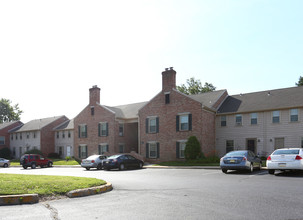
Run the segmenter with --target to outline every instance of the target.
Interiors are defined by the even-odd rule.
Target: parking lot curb
[[[39,199],[38,194],[23,194],[21,195],[10,195],[0,196],[0,206],[5,205],[14,205],[31,204],[38,203],[39,201]]]
[[[8,195],[0,196],[0,206],[9,205],[15,205],[30,204],[34,204],[39,202],[39,195],[37,194],[21,194],[19,195]],[[80,197],[98,194],[104,193],[112,190],[113,189],[112,184],[107,182],[105,185],[83,189],[74,190],[67,193],[66,194],[67,197],[72,198]]]
[[[92,195],[104,193],[112,190],[113,189],[112,184],[107,182],[105,185],[94,187],[83,189],[74,190],[67,193],[66,195],[70,198],[80,197]]]

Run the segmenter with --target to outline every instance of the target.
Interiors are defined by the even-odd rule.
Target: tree
[[[201,152],[201,149],[200,144],[196,136],[190,136],[187,141],[186,143],[185,150],[184,155],[185,153],[185,157],[187,160],[192,159],[196,159],[200,156]]]
[[[20,110],[18,104],[17,104],[13,106],[11,105],[11,101],[8,99],[3,99],[3,97],[0,101],[0,123],[14,121],[20,120],[20,116],[23,112],[24,111]]]
[[[203,87],[202,84],[200,80],[195,80],[195,78],[193,77],[191,78],[186,80],[187,84],[188,85],[182,84],[179,86],[177,86],[177,90],[178,90],[183,93],[189,95],[198,94],[213,91],[217,88],[210,83],[208,83],[206,82]]]
[[[298,83],[295,84],[298,86],[303,86],[303,77],[301,76],[300,75]]]

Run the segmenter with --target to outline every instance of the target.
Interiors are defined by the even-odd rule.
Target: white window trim
[[[154,117],[148,117],[148,133],[157,133],[157,116],[152,116]],[[155,130],[153,131],[151,131],[151,122],[150,124],[151,120],[155,120]]]
[[[293,123],[294,122],[299,122],[299,109],[297,108],[293,108],[295,109],[290,109],[289,112],[289,121]],[[291,121],[292,112],[291,114],[292,110],[297,110],[297,114],[296,114],[298,118],[298,120],[296,121]]]
[[[183,114],[178,114],[179,118],[179,131],[189,131],[189,117],[190,113],[181,113]],[[182,124],[181,121],[181,117],[183,116],[187,116],[187,129],[182,129],[182,125],[181,127]]]
[[[157,142],[153,141],[154,142],[148,142],[149,148],[148,146],[149,153],[148,151],[149,158],[154,159],[156,159],[158,154],[157,149]],[[150,152],[151,154],[151,144],[154,144],[155,146],[155,153],[156,151],[155,156],[151,156]]]
[[[102,137],[106,137],[107,135],[106,136],[107,131],[106,128],[107,122],[99,122],[100,126],[100,136]],[[105,131],[104,129],[105,133],[104,135],[102,132],[103,131],[102,127],[103,129],[102,125],[105,125]]]
[[[235,115],[235,122],[236,126],[241,126],[243,123],[243,115],[242,114],[239,114]],[[237,117],[241,117],[241,122],[237,122]]]
[[[181,144],[185,144],[186,145],[187,140],[178,140],[179,144],[180,142],[179,147],[179,157],[180,159],[184,159],[185,157],[185,152],[184,154],[182,157],[181,154]],[[185,151],[185,147],[187,146],[184,146],[184,151]]]

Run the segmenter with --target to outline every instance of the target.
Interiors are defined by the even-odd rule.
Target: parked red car
[[[50,159],[44,158],[43,156],[36,154],[24,154],[20,159],[20,164],[24,167],[22,168],[27,169],[28,167],[32,167],[30,168],[34,169],[38,166],[43,167],[52,167],[53,163]]]

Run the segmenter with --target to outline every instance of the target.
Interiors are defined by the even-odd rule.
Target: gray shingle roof
[[[204,93],[193,95],[189,95],[189,97],[199,102],[205,106],[211,109],[214,109],[213,105],[217,102],[220,97],[227,91],[225,90],[217,90],[219,91],[215,91]]]
[[[117,118],[130,119],[137,118],[138,116],[138,111],[141,107],[147,103],[148,102],[139,102],[141,103],[136,103],[132,104],[117,106],[113,107],[105,106],[107,108],[114,112],[115,112]]]
[[[72,120],[68,120],[66,121],[54,128],[54,130],[70,130],[74,129],[74,119],[70,119]]]
[[[263,91],[259,92],[243,94],[230,96],[226,99],[219,109],[217,113],[236,113],[249,112],[266,111],[278,109],[295,108],[299,107],[303,107],[303,86],[295,87],[280,89]]]
[[[5,128],[11,125],[12,125],[18,121],[13,121],[11,122],[5,122],[1,124],[0,125],[0,130]]]
[[[21,132],[28,131],[39,130],[49,124],[57,120],[62,117],[66,117],[64,116],[54,116],[56,117],[52,117],[46,118],[33,120],[25,124],[18,130],[15,132]]]

